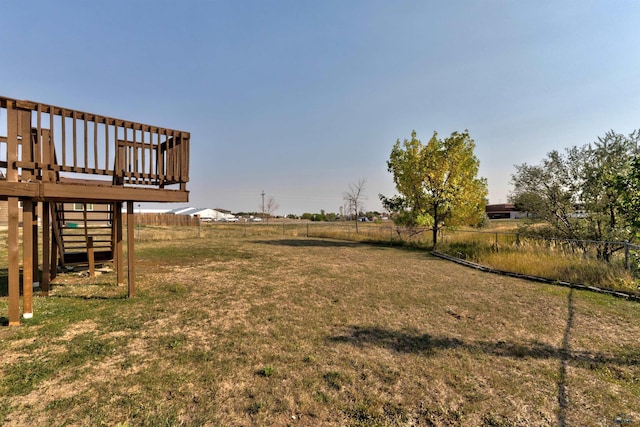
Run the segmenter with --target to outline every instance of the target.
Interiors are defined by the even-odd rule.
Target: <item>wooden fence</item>
[[[200,226],[200,219],[197,217],[192,217],[188,215],[181,215],[162,213],[135,213],[134,216],[136,223],[145,226]]]

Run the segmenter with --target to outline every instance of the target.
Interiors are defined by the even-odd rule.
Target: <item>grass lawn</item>
[[[126,300],[126,286],[117,286],[112,273],[91,280],[73,275],[60,276],[49,298],[34,297],[34,318],[17,327],[0,327],[0,424],[9,426],[30,425],[229,425],[480,426],[538,426],[619,425],[623,421],[640,422],[640,305],[620,299],[478,272],[429,256],[425,251],[310,238],[217,236],[211,232],[198,239],[144,241],[136,244],[138,297]],[[0,297],[0,316],[6,316],[7,300]]]

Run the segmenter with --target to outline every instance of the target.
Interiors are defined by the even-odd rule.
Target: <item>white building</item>
[[[167,213],[172,213],[177,215],[181,215],[198,216],[201,220],[210,221],[215,221],[226,220],[235,218],[235,216],[230,213],[230,211],[208,208],[201,208],[184,207],[180,208],[177,208],[170,211]]]

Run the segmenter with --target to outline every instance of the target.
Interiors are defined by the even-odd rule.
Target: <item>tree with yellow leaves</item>
[[[442,225],[477,225],[483,221],[488,191],[486,179],[478,177],[479,161],[474,154],[475,144],[466,130],[461,133],[455,132],[443,139],[439,139],[436,131],[425,146],[419,139],[413,130],[410,140],[397,140],[387,161],[388,171],[392,173],[396,188],[400,194],[390,198],[380,195],[380,199],[387,210],[396,213],[396,223],[408,226],[421,226],[432,227],[434,247],[436,247],[438,232]]]

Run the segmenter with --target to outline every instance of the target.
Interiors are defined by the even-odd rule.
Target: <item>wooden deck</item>
[[[47,295],[50,279],[55,277],[57,264],[63,264],[71,258],[64,243],[60,211],[65,203],[109,203],[110,247],[100,254],[108,253],[115,265],[118,283],[122,283],[124,263],[123,254],[122,207],[126,205],[128,256],[127,264],[129,297],[135,295],[133,236],[133,202],[187,202],[189,194],[186,185],[189,180],[189,155],[190,133],[31,101],[0,97],[0,200],[5,200],[8,206],[9,325],[20,325],[20,288],[23,292],[22,317],[32,317],[32,284],[39,277],[37,204],[42,203],[42,276],[40,280],[43,292]],[[94,261],[94,237],[84,232],[86,254],[72,256],[74,260],[86,260],[92,269]],[[18,219],[21,211],[23,220],[23,280],[20,284],[19,223]],[[89,220],[85,212],[85,230]]]
[[[41,201],[72,198],[82,200],[95,195],[101,200],[124,201],[175,202],[185,202],[189,199],[186,184],[188,180],[190,133],[45,104],[0,97],[0,172],[3,168],[5,179],[0,182],[0,197],[16,196],[33,198]],[[99,192],[82,188],[92,185],[100,186]]]

